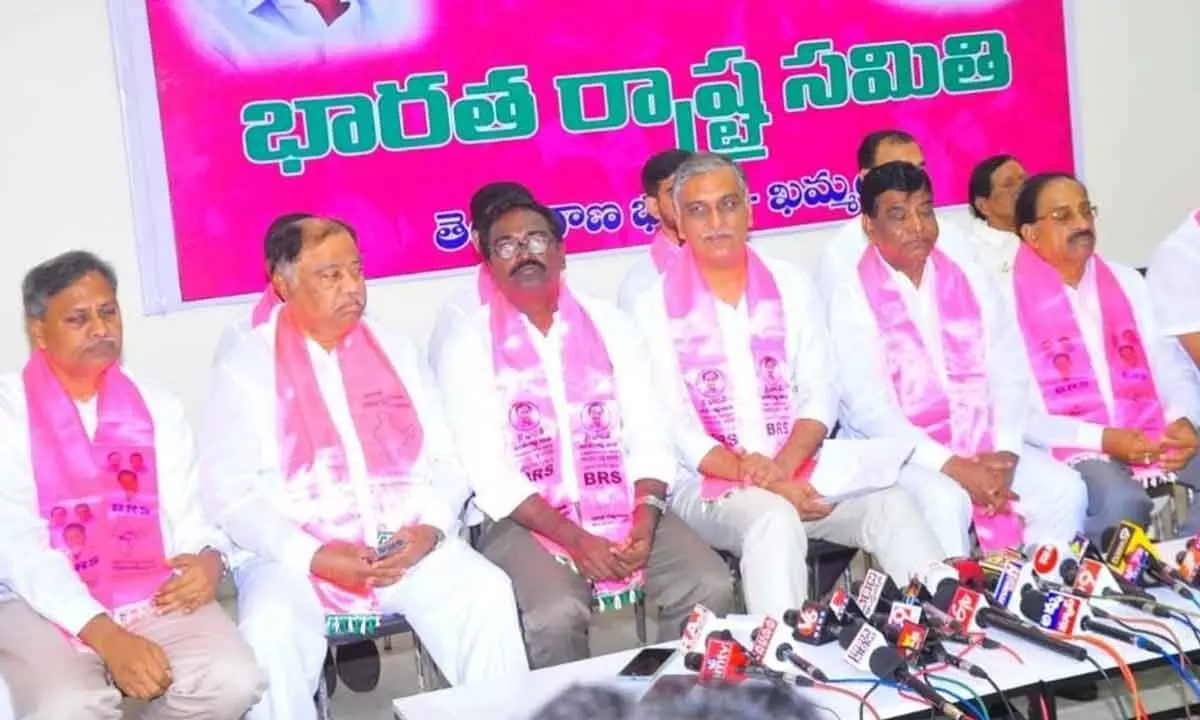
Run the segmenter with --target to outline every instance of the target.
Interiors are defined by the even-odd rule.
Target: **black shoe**
[[[1054,697],[1080,702],[1091,702],[1097,700],[1099,694],[1098,685],[1095,680],[1084,679],[1067,682],[1057,686],[1053,690]]]
[[[323,672],[327,696],[332,697],[337,687],[338,677],[332,650],[327,649],[323,667]]]
[[[371,692],[378,686],[381,673],[381,660],[378,648],[374,640],[365,640],[339,646],[336,651],[336,671],[344,684],[354,692],[363,693]]]

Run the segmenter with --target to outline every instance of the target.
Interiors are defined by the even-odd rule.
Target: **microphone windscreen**
[[[1059,568],[1059,573],[1063,579],[1064,583],[1068,585],[1073,585],[1078,574],[1079,564],[1074,558],[1065,558]]]
[[[699,672],[703,665],[703,654],[696,652],[690,652],[685,655],[684,660],[685,668],[693,672]]]
[[[1104,549],[1107,552],[1112,543],[1117,531],[1117,527],[1109,527],[1103,531],[1100,544]]]
[[[1020,604],[1021,613],[1030,620],[1037,622],[1041,619],[1046,603],[1045,596],[1039,593],[1030,593],[1022,596]]]
[[[903,659],[895,649],[889,646],[882,646],[872,652],[868,660],[871,672],[879,678],[891,678],[904,663]]]
[[[953,601],[954,595],[957,589],[957,584],[951,580],[945,580],[940,583],[936,593],[934,595],[932,602],[934,606],[943,611],[947,611]]]
[[[842,627],[839,633],[838,640],[840,647],[844,649],[849,648],[860,629],[863,624],[861,620],[853,619],[853,621]]]

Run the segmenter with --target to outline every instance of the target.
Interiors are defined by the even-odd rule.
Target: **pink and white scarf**
[[[650,245],[650,255],[657,271],[661,275],[675,263],[683,252],[680,244],[670,238],[661,228],[656,234]]]
[[[372,546],[412,520],[411,493],[417,482],[411,474],[423,446],[423,430],[412,399],[390,361],[369,328],[362,321],[337,344],[336,353],[353,422],[364,456],[378,528],[366,528],[349,468],[345,447],[319,389],[304,335],[298,329],[286,304],[276,317],[275,348],[278,446],[287,486],[288,514],[308,533],[322,542],[338,540]],[[328,634],[371,633],[376,626],[380,613],[375,591],[365,588],[344,588],[314,576],[309,576],[327,616]]]
[[[268,283],[252,310],[251,317],[251,327],[256,328],[269,320],[274,309],[282,303],[272,284]]]
[[[702,278],[692,248],[684,246],[674,264],[664,273],[664,299],[678,360],[678,367],[692,403],[709,435],[727,448],[736,451],[741,449],[725,342],[719,330],[716,301]],[[786,349],[787,326],[781,297],[773,276],[753,250],[746,246],[747,282],[745,297],[751,328],[751,351],[755,365],[766,436],[773,441],[772,455],[778,453],[790,435],[793,425],[792,391]],[[742,487],[740,482],[704,477],[701,483],[701,498],[707,502],[718,501]],[[802,467],[803,473],[811,473],[812,463]]]
[[[985,335],[979,302],[965,274],[951,259],[935,247],[928,259],[935,273],[925,281],[933,282],[947,379],[946,388],[942,387],[934,361],[911,317],[892,272],[873,245],[868,247],[859,259],[858,274],[881,335],[888,370],[902,413],[915,425],[959,456],[969,457],[994,450],[994,415],[987,376]],[[1020,545],[1023,535],[1023,519],[1014,511],[992,514],[977,506],[972,511],[978,542],[984,551]]]
[[[562,325],[563,371],[569,418],[558,417],[550,396],[546,374],[531,338],[532,331],[504,295],[496,292],[491,299],[491,329],[495,378],[508,408],[508,436],[519,465],[544,500],[565,517],[588,532],[620,544],[626,540],[632,528],[634,501],[633,481],[626,473],[620,435],[622,425],[610,357],[602,338],[588,315],[564,283],[559,292],[558,323]],[[640,570],[621,580],[596,581],[593,585],[593,598],[600,609],[618,609],[641,598],[644,573]],[[533,533],[538,542],[558,560],[577,571],[566,550],[547,537]],[[572,502],[563,471],[564,462],[573,462],[578,485],[578,503]],[[574,457],[561,458],[559,435],[569,431]]]
[[[1060,274],[1024,242],[1018,251],[1012,279],[1016,299],[1017,313],[1030,363],[1048,412],[1106,426],[1140,430],[1156,442],[1166,428],[1165,416],[1131,304],[1108,265],[1097,255],[1093,255],[1079,292],[1093,294],[1099,299],[1114,412],[1110,413],[1100,390],[1100,383]],[[1171,479],[1157,463],[1131,466],[1133,477],[1148,486]],[[1051,449],[1056,458],[1072,465],[1089,459],[1108,459],[1102,452],[1065,447]]]
[[[151,598],[169,576],[161,525],[154,428],[151,415],[134,383],[114,364],[104,372],[97,396],[97,423],[93,439],[89,439],[76,406],[54,374],[43,351],[33,352],[22,373],[28,413],[31,457],[40,514],[48,524],[51,546],[64,554],[95,600],[105,607],[116,622],[125,625],[152,613]]]

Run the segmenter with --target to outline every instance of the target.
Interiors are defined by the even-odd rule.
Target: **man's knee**
[[[258,663],[255,668],[269,668],[274,672],[286,667],[301,666],[306,677],[315,679],[320,672],[327,648],[323,624],[313,624],[313,619],[298,611],[295,604],[282,597],[268,603],[239,603],[239,617],[238,630],[251,652],[251,660],[257,658]]]
[[[239,643],[233,648],[223,648],[206,664],[197,668],[191,676],[176,677],[168,692],[166,700],[194,710],[197,715],[218,720],[234,720],[241,717],[258,702],[266,688],[266,679],[249,648]]]
[[[758,513],[742,540],[742,556],[752,552],[762,552],[769,547],[772,552],[786,554],[792,548],[796,548],[802,561],[807,552],[807,535],[802,521],[795,507],[787,500],[775,494],[765,492],[759,503]]]
[[[576,633],[585,632],[591,616],[590,598],[580,597],[571,592],[552,595],[543,594],[533,607],[522,608],[522,618],[526,636],[557,637],[566,637]]]

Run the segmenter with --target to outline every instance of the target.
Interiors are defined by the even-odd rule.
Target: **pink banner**
[[[140,244],[174,243],[179,299],[187,301],[249,293],[263,283],[261,238],[268,223],[280,213],[302,211],[338,216],[358,228],[369,275],[382,278],[458,268],[477,262],[467,242],[466,201],[483,182],[501,179],[522,181],[565,219],[572,253],[626,247],[647,243],[654,229],[640,202],[639,169],[650,154],[673,146],[720,151],[742,161],[751,182],[756,229],[795,227],[857,214],[855,150],[864,133],[893,126],[916,134],[925,150],[939,205],[962,203],[971,166],[994,152],[1012,152],[1032,171],[1073,168],[1064,8],[1052,0],[798,0],[787,3],[693,0],[683,12],[672,4],[610,0],[601,3],[473,2],[466,0],[145,0],[164,153],[171,233],[139,238]]]

